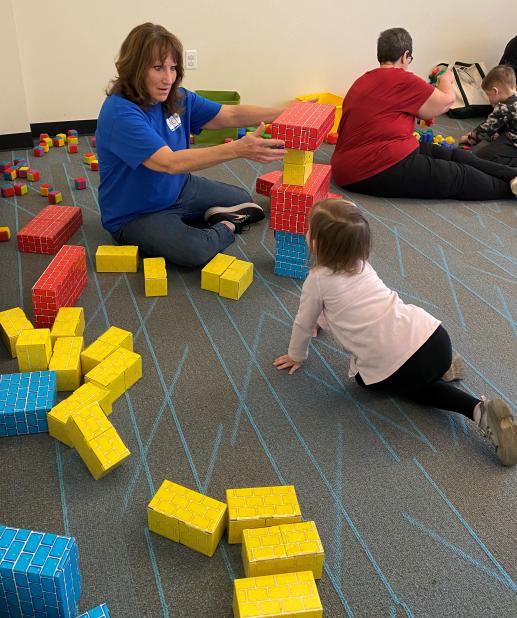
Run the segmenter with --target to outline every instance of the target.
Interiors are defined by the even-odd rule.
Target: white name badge
[[[181,119],[178,114],[174,114],[170,116],[169,116],[166,121],[168,126],[171,131],[176,131],[181,125]]]

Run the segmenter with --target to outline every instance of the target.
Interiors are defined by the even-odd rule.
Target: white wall
[[[190,89],[238,90],[243,102],[262,104],[282,104],[297,95],[317,91],[330,91],[342,95],[359,74],[375,65],[376,39],[381,30],[396,26],[406,27],[412,33],[414,44],[414,72],[425,77],[435,62],[453,60],[483,60],[489,67],[497,63],[508,40],[515,35],[515,20],[502,18],[508,11],[508,0],[493,0],[490,4],[461,0],[445,3],[399,0],[373,0],[355,3],[336,0],[233,0],[192,0],[182,3],[165,0],[154,0],[148,4],[139,0],[92,0],[80,3],[67,0],[25,1],[6,0],[13,7],[29,118],[31,123],[96,118],[109,80],[114,74],[114,60],[123,39],[132,27],[145,21],[160,23],[179,36],[185,47],[198,49],[199,69],[186,72],[184,85]],[[16,116],[23,105],[12,106],[2,94],[0,102],[0,134],[6,133],[6,116]],[[14,100],[23,103],[24,95],[22,82],[13,80]],[[0,49],[11,43],[3,41],[4,29],[14,34],[15,28],[6,27],[2,12],[0,31]]]
[[[25,92],[23,81],[19,50],[19,39],[15,17],[13,10],[13,0],[0,0],[0,48],[1,68],[0,101],[0,135],[6,134],[23,133],[30,131]]]

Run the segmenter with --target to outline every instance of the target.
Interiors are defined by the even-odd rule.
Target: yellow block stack
[[[238,300],[253,281],[253,264],[225,254],[218,254],[201,270],[201,288],[207,290],[215,292],[226,298]]]
[[[167,273],[165,261],[164,257],[159,257],[155,258],[144,258],[143,262],[144,268],[145,292],[145,296],[167,296]]]

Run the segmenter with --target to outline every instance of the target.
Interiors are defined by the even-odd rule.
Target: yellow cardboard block
[[[253,263],[235,259],[220,277],[220,285],[219,294],[223,297],[238,300],[253,281]]]
[[[138,268],[138,247],[130,245],[123,246],[101,245],[97,247],[96,256],[96,268],[97,272],[137,272]]]
[[[6,310],[0,312],[0,336],[12,358],[16,357],[16,342],[21,331],[24,330],[29,330],[34,328],[32,324],[27,318],[24,312],[21,308],[18,307]]]
[[[236,259],[234,256],[232,256],[220,253],[215,256],[201,271],[201,288],[207,290],[219,293],[220,285],[220,277],[226,270]]]
[[[294,573],[288,573],[266,576],[237,579],[234,580],[233,611],[235,618],[262,618],[266,616],[270,618],[323,618],[323,609],[314,578],[311,571],[301,571]]]
[[[55,342],[51,359],[49,365],[49,370],[55,371],[57,375],[57,391],[73,391],[80,387],[82,377],[80,356],[83,345],[83,337],[58,337]]]
[[[85,349],[81,352],[81,366],[83,375],[85,375],[93,369],[110,354],[115,351],[116,346],[101,340],[97,339]]]
[[[142,360],[140,355],[123,348],[116,348],[114,351],[84,376],[85,382],[93,382],[98,385],[109,390],[111,402],[113,402],[142,377]]]
[[[53,407],[47,415],[48,426],[50,435],[71,447],[72,443],[67,431],[67,423],[70,416],[94,403],[100,406],[105,415],[111,414],[112,410],[112,405],[109,391],[91,382],[82,385],[67,398],[63,400]]]
[[[301,522],[301,512],[294,485],[281,486],[227,489],[226,494],[228,509],[228,543],[242,543],[242,530],[250,528],[260,528],[283,524]]]
[[[18,364],[20,372],[44,371],[48,369],[49,364],[52,353],[52,347],[50,333],[50,329],[44,328],[42,329],[34,329],[21,331],[16,342],[16,354],[18,358]]]
[[[169,481],[165,480],[147,507],[149,529],[154,532],[209,556],[213,555],[225,529],[226,521],[226,504]]]
[[[105,342],[111,345],[115,348],[120,347],[124,348],[130,351],[133,351],[133,336],[131,332],[127,330],[114,326],[110,326],[107,330],[98,337],[98,340]]]
[[[314,152],[312,151],[306,151],[291,149],[286,149],[286,154],[284,157],[284,163],[290,164],[303,165],[310,164],[312,167]]]
[[[300,165],[299,164],[287,163],[284,164],[283,179],[284,184],[304,186],[312,172],[312,162]]]
[[[161,257],[157,258],[144,258],[143,262],[144,266],[145,294],[147,296],[167,296],[167,273],[165,259]]]
[[[102,478],[106,473],[118,465],[131,454],[123,443],[115,429],[107,418],[98,404],[92,404],[70,416],[67,422],[67,431],[72,443],[88,468],[95,480]]]
[[[84,333],[85,324],[84,315],[84,309],[81,307],[59,307],[51,332],[52,345],[58,337],[75,337],[82,336]]]
[[[324,558],[324,550],[315,524],[312,520],[298,523],[244,530],[243,534],[242,555],[246,577],[294,572],[302,570],[311,570],[315,579],[321,578]]]

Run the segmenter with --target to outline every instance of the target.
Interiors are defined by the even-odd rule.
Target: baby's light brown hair
[[[494,87],[502,85],[514,90],[516,89],[516,77],[514,69],[510,66],[506,65],[498,65],[490,70],[483,79],[481,86],[484,91],[487,91]]]
[[[314,256],[316,266],[324,266],[336,273],[358,274],[362,271],[370,253],[371,242],[369,224],[358,208],[351,202],[341,199],[325,199],[314,205],[310,212],[308,241],[310,249]]]

